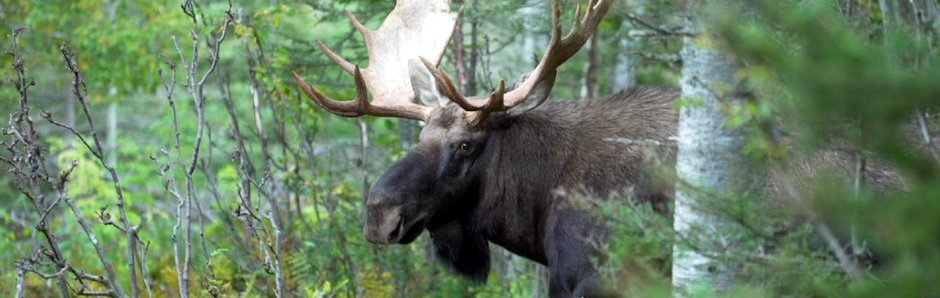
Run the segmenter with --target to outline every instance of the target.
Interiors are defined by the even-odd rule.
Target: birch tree
[[[616,58],[611,86],[611,93],[619,92],[635,85],[636,83],[636,62],[631,55],[636,46],[634,40],[625,31],[619,39],[619,51]],[[629,26],[629,21],[624,20],[622,26],[622,30],[626,31]]]
[[[736,62],[716,48],[716,38],[709,33],[703,19],[704,14],[700,10],[706,6],[704,1],[697,1],[689,6],[687,29],[692,35],[685,38],[681,54],[684,64],[681,81],[682,99],[678,137],[678,147],[676,171],[678,178],[673,226],[678,236],[673,251],[672,281],[675,296],[682,297],[692,292],[705,291],[724,291],[735,285],[736,275],[736,265],[720,261],[722,255],[734,248],[738,242],[733,236],[734,225],[720,215],[720,209],[731,203],[730,197],[743,196],[762,187],[753,177],[761,176],[748,170],[748,162],[742,153],[746,139],[745,130],[729,128],[723,107],[743,103],[749,99],[737,90],[735,76],[739,68]]]

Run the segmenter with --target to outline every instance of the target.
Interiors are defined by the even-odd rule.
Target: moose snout
[[[366,240],[372,243],[379,244],[386,244],[397,243],[403,234],[404,224],[404,220],[401,214],[399,206],[389,206],[380,201],[375,203],[370,197],[370,202],[367,203],[367,214],[364,228],[364,232]]]
[[[425,168],[428,163],[425,155],[413,152],[388,169],[374,186],[366,201],[366,220],[364,228],[365,237],[370,242],[378,244],[386,244],[408,242],[413,241],[423,226],[418,225],[428,212],[415,204],[419,194],[428,192],[427,188],[432,185],[431,178]]]

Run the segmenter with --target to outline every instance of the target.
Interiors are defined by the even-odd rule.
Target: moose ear
[[[447,104],[447,98],[440,93],[436,80],[424,64],[419,59],[410,59],[408,64],[411,83],[417,102],[423,105],[432,108],[443,107]]]
[[[556,74],[554,71],[549,74],[534,87],[532,91],[523,102],[507,110],[507,114],[514,116],[522,114],[539,106],[547,100],[554,84]],[[520,83],[525,80],[527,75],[519,79]]]

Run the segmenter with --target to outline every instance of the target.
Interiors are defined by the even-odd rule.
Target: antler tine
[[[362,70],[328,48],[323,42],[317,41],[319,47],[330,59],[349,73],[353,74],[356,82],[357,94],[353,101],[338,101],[330,98],[304,81],[301,76],[295,73],[295,78],[306,95],[332,113],[347,117],[355,117],[365,115],[399,117],[427,121],[432,108],[414,103],[414,92],[408,79],[409,74],[405,61],[416,56],[425,56],[440,62],[456,23],[456,15],[450,11],[450,0],[415,1],[399,0],[377,31],[366,28],[353,14],[346,12],[353,25],[364,37],[369,58],[369,67]],[[370,103],[369,99],[370,92],[374,98]]]
[[[497,111],[504,111],[520,104],[531,97],[540,97],[533,100],[536,106],[549,95],[559,66],[580,50],[586,41],[594,32],[600,22],[606,14],[612,2],[611,0],[591,0],[587,12],[582,14],[581,6],[577,5],[575,23],[567,35],[562,38],[560,3],[556,0],[553,3],[553,33],[544,56],[530,75],[516,88],[509,92],[505,92],[505,82],[501,81],[498,89],[488,96],[464,97],[447,74],[422,57],[421,60],[437,81],[443,92],[456,104],[467,112],[467,119],[471,125],[478,126],[483,124],[490,113]]]
[[[306,95],[332,113],[344,117],[358,117],[364,115],[386,116],[406,118],[427,121],[430,114],[431,108],[415,104],[399,106],[380,106],[372,105],[368,100],[368,92],[365,81],[357,65],[354,69],[354,76],[356,83],[356,96],[354,100],[348,101],[338,101],[330,98],[305,81],[298,73],[293,73],[296,80]]]
[[[358,68],[357,67],[340,56],[327,47],[322,41],[318,40],[317,39],[317,43],[322,52],[324,52],[334,63],[338,65],[342,68],[348,73],[353,74],[354,72],[354,68]]]
[[[470,102],[461,94],[451,78],[444,72],[437,67],[434,64],[423,57],[419,57],[421,61],[439,83],[439,86],[444,90],[442,90],[450,99],[464,110],[467,111],[475,111],[480,110],[483,106],[481,103],[476,105]]]
[[[566,43],[570,46],[577,44],[579,45],[572,54],[576,53],[589,37],[593,35],[596,29],[609,7],[610,0],[592,0],[589,6],[589,12],[597,12],[603,8],[603,13],[594,14],[590,13],[584,13],[581,9],[580,3],[577,7],[575,23],[569,33],[562,42]],[[601,1],[605,1],[605,3],[600,3]],[[581,22],[577,20],[581,18]]]
[[[490,113],[503,110],[507,108],[504,104],[505,86],[505,81],[501,80],[496,90],[490,95],[490,99],[485,106],[481,108],[478,112],[473,113],[469,113],[467,121],[471,126],[478,127],[484,125]]]
[[[353,70],[356,66],[346,60],[334,52],[321,41],[317,40],[318,47],[335,63],[345,70],[348,73],[353,74],[354,70]],[[365,27],[352,13],[347,11],[347,15],[353,25],[363,36],[367,44],[370,42],[372,31]]]
[[[612,0],[592,0],[583,17],[579,22],[576,18],[575,24],[566,36],[561,37],[560,10],[558,0],[553,2],[553,33],[544,56],[533,71],[516,89],[509,92],[505,95],[506,108],[514,107],[527,99],[540,84],[550,76],[554,79],[556,68],[566,61],[578,51],[595,31],[598,25],[611,6]],[[578,6],[578,16],[580,17],[580,6]]]
[[[357,65],[354,69],[354,75],[356,83],[356,98],[352,101],[337,101],[327,96],[305,81],[300,75],[295,72],[293,74],[298,84],[307,96],[332,113],[340,116],[349,117],[363,116],[365,108],[369,106],[366,86]]]
[[[371,38],[372,34],[372,30],[369,29],[364,26],[351,12],[347,11],[347,15],[350,20],[353,24],[356,29],[362,34],[367,43],[368,43]]]

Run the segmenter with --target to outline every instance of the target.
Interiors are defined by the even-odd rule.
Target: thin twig
[[[653,146],[671,148],[676,148],[677,144],[674,140],[664,141],[652,139],[631,139],[619,137],[608,137],[603,139],[604,141],[613,142],[619,143],[627,145],[634,145]]]
[[[79,101],[83,109],[88,124],[90,129],[95,148],[92,152],[107,171],[112,180],[114,189],[117,197],[117,205],[128,244],[128,268],[130,275],[130,281],[134,297],[138,297],[140,292],[138,281],[137,268],[136,235],[131,231],[126,202],[124,195],[120,177],[117,172],[114,165],[110,164],[105,157],[105,151],[103,150],[102,143],[95,129],[89,106],[85,96],[87,93],[84,80],[81,76],[75,54],[64,46],[60,48],[67,66],[73,77],[73,93]],[[116,286],[117,294],[123,296],[128,295],[118,286]],[[116,285],[119,285],[118,280],[111,277],[112,282]],[[80,133],[75,135],[81,139]],[[75,133],[75,129],[69,131]]]
[[[166,164],[157,164],[163,181],[164,189],[174,197],[177,201],[177,218],[172,230],[173,239],[174,261],[178,276],[182,277],[181,271],[183,263],[181,258],[184,254],[180,252],[180,239],[179,234],[180,228],[184,225],[183,208],[185,205],[185,201],[179,193],[175,179],[175,175],[166,173],[171,169],[168,161]],[[182,163],[182,145],[176,101],[174,99],[175,88],[178,81],[177,74],[176,64],[171,62],[167,62],[170,75],[168,79],[161,68],[158,72],[163,82],[164,91],[171,111],[176,153],[180,166]],[[182,60],[182,51],[175,36],[170,37]],[[165,150],[160,150],[163,156],[169,155]],[[182,288],[182,281],[180,281],[181,290],[181,296],[184,291]],[[156,161],[156,157],[152,156],[150,157]]]
[[[680,55],[672,54],[651,54],[646,52],[640,51],[635,51],[631,53],[639,56],[644,59],[656,61],[660,61],[668,63],[674,65],[679,65],[683,62]]]
[[[917,108],[916,114],[918,125],[920,129],[920,133],[924,140],[926,148],[930,153],[936,162],[940,162],[940,152],[938,148],[936,143],[934,142],[934,138],[929,128],[927,117],[925,112]]]
[[[120,297],[128,297],[127,293],[120,284],[117,273],[109,256],[104,248],[99,242],[99,240],[84,215],[82,211],[67,193],[65,187],[58,187],[56,190],[57,195],[62,197],[71,210],[76,219],[83,231],[89,239],[97,254],[99,259],[107,274],[107,284],[114,290],[114,294]],[[73,162],[71,166],[72,169],[77,166],[77,162]]]
[[[272,244],[269,238],[266,251],[265,249],[266,263],[275,276],[276,291],[275,294],[276,297],[285,297],[285,281],[283,263],[281,260],[280,246],[281,240],[281,232],[277,222],[270,213],[265,216],[269,221],[271,223],[274,235],[274,240]]]
[[[655,32],[660,35],[665,36],[691,37],[695,37],[696,35],[690,32],[686,32],[681,29],[675,28],[663,28],[652,24],[643,20],[637,16],[631,13],[624,14],[631,23],[645,27]]]
[[[149,271],[146,260],[149,250],[151,242],[147,241],[144,246],[143,250],[141,251],[140,262],[140,267],[143,273],[144,279],[145,288],[147,292],[149,298],[153,298],[154,296],[152,289],[152,283],[148,273]]]
[[[180,297],[189,297],[190,293],[189,287],[192,258],[192,210],[196,200],[196,191],[193,176],[198,164],[206,127],[205,110],[206,97],[203,90],[208,79],[218,67],[220,59],[219,54],[221,46],[227,35],[230,26],[234,20],[232,5],[230,1],[219,35],[209,43],[210,51],[209,56],[210,66],[205,72],[199,75],[201,25],[197,22],[196,11],[196,4],[194,0],[188,0],[181,5],[184,14],[190,17],[193,27],[191,31],[191,37],[193,42],[192,51],[192,59],[187,62],[176,38],[172,39],[181,61],[186,67],[186,86],[195,105],[197,120],[197,131],[194,142],[193,151],[188,162],[185,166],[186,190],[185,198],[179,197],[178,214],[177,223],[174,227],[175,252],[177,271],[179,277]],[[171,88],[165,87],[168,92],[168,97],[173,113],[176,138],[177,156],[180,166],[184,166],[181,142],[175,103],[172,98]],[[181,242],[179,235],[179,228],[185,229],[185,235]],[[184,244],[183,256],[181,261],[179,247],[180,243]],[[173,79],[175,83],[175,68]],[[205,251],[205,240],[203,246]]]
[[[866,182],[865,180],[865,176],[867,164],[867,160],[860,149],[856,149],[853,153],[855,162],[854,176],[854,199],[859,201],[862,189]],[[856,256],[862,255],[864,252],[863,246],[858,239],[857,226],[857,213],[853,212],[852,221],[850,228],[850,248],[853,255]],[[861,136],[862,126],[859,122],[859,132],[858,141],[859,143],[864,142],[864,138]]]
[[[0,158],[11,167],[9,171],[12,175],[14,186],[26,196],[39,216],[39,222],[34,226],[48,246],[39,248],[36,253],[17,262],[18,274],[17,296],[26,296],[25,278],[28,272],[40,273],[31,267],[38,265],[43,257],[48,259],[60,273],[52,275],[40,274],[41,277],[57,280],[57,285],[63,297],[72,297],[69,282],[63,273],[69,271],[77,277],[77,281],[84,287],[85,281],[77,270],[67,264],[61,248],[49,222],[49,216],[63,198],[57,196],[52,203],[46,202],[45,190],[50,186],[54,189],[64,189],[68,176],[74,168],[67,170],[56,177],[51,176],[46,164],[45,147],[42,143],[35,129],[30,113],[29,88],[35,85],[34,81],[27,79],[25,61],[19,52],[17,43],[19,35],[24,32],[24,28],[16,27],[10,36],[11,46],[9,53],[13,59],[13,67],[16,77],[13,81],[19,95],[19,109],[11,114],[7,127],[3,130],[4,134],[11,136],[11,142],[0,142],[12,155],[8,158]]]
[[[849,276],[854,282],[860,282],[863,278],[863,273],[856,263],[846,254],[844,249],[828,225],[820,219],[818,215],[803,199],[799,194],[790,178],[786,175],[782,175],[780,180],[784,190],[787,194],[809,218],[816,226],[816,230],[826,243],[839,262],[840,266]]]
[[[52,124],[61,128],[66,129],[70,133],[78,138],[83,144],[90,153],[95,154],[96,149],[85,139],[84,135],[81,134],[72,127],[60,122],[56,121],[52,115],[52,114],[45,111],[41,111],[41,117],[42,117]],[[99,156],[95,155],[96,159]]]
[[[258,67],[255,60],[256,56],[251,50],[250,43],[246,41],[245,46],[249,67],[249,86],[251,91],[252,101],[252,109],[254,114],[255,124],[255,132],[261,144],[263,161],[262,176],[262,184],[266,181],[270,180],[272,160],[272,155],[270,151],[269,140],[264,131],[261,106],[262,105],[261,94],[263,89],[260,82],[257,79],[257,74],[254,70]],[[286,289],[286,283],[283,265],[282,255],[280,249],[283,240],[280,228],[283,222],[283,218],[275,194],[266,194],[261,184],[257,186],[263,196],[268,200],[268,204],[271,211],[267,216],[272,225],[274,235],[265,235],[267,239],[269,249],[272,253],[274,263],[272,267],[275,276],[276,292],[276,297],[284,297]],[[271,183],[271,192],[275,192],[277,188],[277,183]],[[259,53],[258,60],[261,58]],[[249,176],[248,178],[254,180]]]

